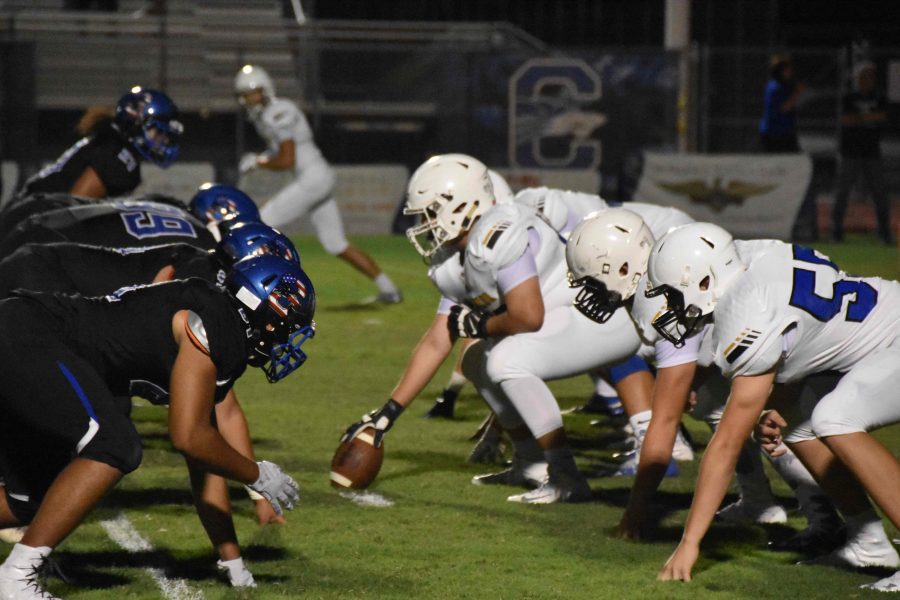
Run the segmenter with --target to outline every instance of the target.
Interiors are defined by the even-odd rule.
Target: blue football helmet
[[[227,276],[225,284],[227,290],[235,299],[249,325],[247,332],[249,343],[248,364],[263,369],[269,382],[273,383],[282,379],[302,365],[308,356],[299,348],[308,339],[314,336],[315,291],[309,278],[297,264],[272,255],[263,255],[248,258],[235,264]]]
[[[117,105],[115,113],[115,122],[123,133],[129,139],[141,156],[163,168],[169,167],[177,158],[180,150],[179,140],[183,132],[183,126],[179,119],[178,109],[172,100],[163,92],[134,86],[130,92],[122,96]]]
[[[231,225],[238,222],[261,222],[259,210],[253,200],[246,194],[234,186],[222,184],[203,183],[189,203],[189,211],[202,222],[208,225]]]
[[[271,255],[278,256],[296,264],[301,265],[299,253],[293,243],[279,231],[260,222],[238,222],[224,234],[216,249],[216,255],[223,265],[229,266],[250,256]]]

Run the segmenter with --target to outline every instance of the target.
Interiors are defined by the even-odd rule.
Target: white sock
[[[595,394],[605,397],[617,397],[618,395],[617,391],[605,380],[603,378],[591,376],[594,380],[595,386]]]
[[[382,271],[378,276],[375,277],[374,282],[378,288],[379,292],[382,293],[390,294],[398,292],[398,289],[390,278]]]
[[[467,381],[467,378],[461,373],[455,370],[454,370],[451,375],[449,380],[445,388],[452,391],[457,392],[462,388]]]
[[[855,539],[863,538],[866,541],[874,541],[890,543],[885,531],[881,520],[874,509],[868,509],[858,514],[851,516],[845,518],[848,541]]]
[[[629,417],[629,423],[631,426],[636,439],[636,448],[638,452],[641,446],[652,416],[652,410],[645,410]]]
[[[3,564],[19,568],[30,567],[36,565],[40,565],[51,552],[51,548],[46,546],[36,547],[27,546],[21,543],[16,543]]]
[[[768,454],[765,455],[778,473],[793,490],[800,507],[806,518],[809,526],[820,526],[826,528],[834,527],[840,519],[831,501],[802,463],[787,446],[781,445],[787,451],[780,456],[774,457]]]

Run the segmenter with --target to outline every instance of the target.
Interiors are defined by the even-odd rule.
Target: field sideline
[[[796,567],[797,555],[767,552],[766,540],[791,534],[787,527],[714,526],[703,545],[703,554],[691,584],[657,582],[654,575],[677,544],[699,462],[683,467],[681,477],[666,480],[658,497],[660,524],[655,541],[643,544],[618,541],[609,536],[626,502],[631,479],[591,478],[595,501],[580,505],[524,506],[505,502],[512,489],[471,486],[468,480],[485,469],[463,462],[472,445],[468,440],[487,411],[470,386],[464,389],[454,421],[428,421],[421,418],[449,375],[449,362],[387,436],[385,465],[372,490],[395,504],[390,508],[359,507],[328,486],[328,466],[342,430],[366,411],[382,406],[405,364],[407,356],[433,316],[438,297],[417,254],[402,236],[357,238],[360,246],[371,252],[404,290],[404,304],[384,307],[359,303],[375,289],[343,263],[325,255],[314,238],[298,238],[304,266],[318,290],[317,337],[303,347],[311,357],[301,370],[277,385],[267,384],[261,373],[251,369],[235,387],[251,426],[258,456],[279,463],[301,483],[302,500],[286,527],[259,529],[244,491],[234,486],[236,526],[259,588],[236,593],[215,578],[215,559],[191,504],[186,467],[166,439],[165,410],[137,403],[133,415],[145,440],[144,462],[54,555],[72,584],[51,578],[48,591],[73,599],[160,598],[160,581],[184,580],[169,597],[246,598],[586,599],[609,598],[811,598],[884,597],[856,589],[875,576],[819,567]],[[814,244],[849,272],[900,279],[897,250],[857,236],[844,245]],[[565,418],[584,469],[610,457],[595,441],[612,430],[591,428],[588,415],[570,415]],[[591,393],[589,381],[582,377],[551,384],[563,408],[578,405]],[[130,523],[144,541],[124,550],[107,533],[111,523]],[[773,477],[774,489],[789,507],[793,529],[805,525],[785,484]],[[900,451],[900,426],[879,433],[897,455]],[[698,444],[709,438],[705,425],[686,419]],[[5,557],[10,546],[0,543],[0,557]]]

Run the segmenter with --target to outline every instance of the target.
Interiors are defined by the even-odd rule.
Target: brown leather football
[[[368,427],[351,440],[341,443],[335,452],[331,465],[330,480],[333,487],[341,488],[364,489],[372,483],[379,473],[384,457],[384,442],[379,449],[374,446],[374,428]]]

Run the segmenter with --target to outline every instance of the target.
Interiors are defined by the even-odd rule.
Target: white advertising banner
[[[796,216],[810,183],[812,171],[811,159],[805,154],[713,155],[645,153],[644,167],[634,200],[679,208],[699,221],[713,222],[727,229],[737,238],[764,238],[789,239]]]

